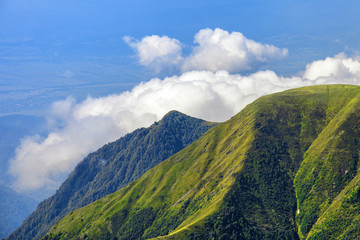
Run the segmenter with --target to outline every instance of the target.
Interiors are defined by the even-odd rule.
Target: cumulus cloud
[[[265,63],[271,60],[284,58],[288,53],[288,49],[280,49],[272,45],[262,44],[246,38],[241,32],[234,32],[230,33],[217,27],[215,30],[209,29],[201,29],[195,36],[194,43],[198,44],[193,50],[192,54],[185,59],[182,68],[185,71],[197,69],[200,70],[207,70],[211,71],[224,70],[231,72],[240,72],[253,70]]]
[[[62,179],[58,177],[67,173],[88,153],[95,150],[104,144],[138,128],[148,126],[171,110],[177,110],[189,115],[211,121],[225,121],[241,110],[248,104],[259,97],[264,95],[297,87],[328,83],[360,84],[360,61],[355,58],[348,58],[343,53],[334,57],[310,63],[302,75],[287,78],[279,76],[272,71],[260,71],[246,76],[239,74],[233,74],[226,70],[211,71],[220,67],[208,70],[194,70],[162,79],[156,78],[138,85],[131,90],[120,94],[97,98],[88,98],[82,102],[77,102],[71,98],[54,103],[51,117],[54,123],[62,122],[62,125],[55,124],[53,129],[47,137],[43,138],[36,136],[25,138],[17,149],[15,158],[11,161],[10,172],[16,179],[14,185],[17,190],[30,190],[44,187],[51,188],[56,188]],[[247,44],[247,49],[251,49],[252,59],[281,54],[282,50],[270,46],[258,45],[254,42],[247,43],[245,38],[237,33],[229,34],[220,30],[202,30],[196,37],[200,47],[189,58],[195,58],[201,55],[206,45],[213,46],[216,51],[229,51],[228,56],[234,55],[236,60],[240,54],[237,45],[240,38]],[[143,61],[151,63],[156,58],[168,57],[174,52],[175,63],[179,57],[178,50],[170,50],[162,55],[156,51],[148,57],[144,52]],[[226,54],[219,53],[219,62],[226,61]],[[133,44],[143,44],[139,42],[129,42]],[[233,59],[227,63],[231,66]],[[234,65],[227,70],[238,67]],[[250,66],[247,62],[244,66]]]
[[[53,104],[53,112],[52,117],[54,122],[62,122],[64,126],[53,130],[44,140],[38,136],[25,138],[16,151],[16,157],[11,163],[10,173],[17,178],[15,185],[17,190],[29,190],[41,187],[53,188],[59,185],[62,174],[69,172],[86,154],[97,149],[104,144],[140,127],[145,127],[158,120],[169,111],[175,109],[190,115],[212,121],[224,121],[239,111],[249,102],[266,93],[283,90],[284,86],[291,87],[299,85],[302,79],[295,78],[288,82],[271,71],[259,72],[250,76],[232,75],[225,71],[212,72],[208,71],[191,71],[181,75],[160,79],[156,78],[140,84],[130,91],[121,94],[98,98],[89,98],[82,102],[77,103],[71,98]]]
[[[276,60],[281,59],[287,56],[288,52],[286,48],[282,49],[268,44],[262,44],[247,38],[240,32],[234,32],[230,33],[224,30],[217,28],[214,30],[208,28],[200,30],[195,36],[194,39],[195,46],[187,57],[182,57],[181,50],[182,45],[178,40],[170,38],[166,36],[160,37],[156,35],[145,37],[140,41],[127,37],[123,38],[130,46],[136,50],[141,65],[148,66],[158,71],[164,68],[169,68],[169,66],[174,66],[182,70],[183,72],[193,70],[206,70],[215,72],[221,70],[226,70],[233,73],[255,70],[264,64],[272,60]]]
[[[148,66],[158,72],[165,68],[169,68],[177,64],[182,61],[181,51],[182,47],[181,43],[178,40],[164,36],[153,35],[142,38],[140,41],[135,39],[128,36],[124,36],[124,41],[136,51],[139,59],[139,63],[144,66]]]
[[[323,60],[314,61],[306,66],[306,70],[302,77],[312,80],[321,79],[325,82],[341,81],[342,79],[346,79],[349,83],[353,82],[357,85],[360,78],[360,63],[359,59],[353,58],[349,58],[343,53],[341,53],[332,58],[329,57]]]
[[[108,126],[109,119],[105,117],[88,117],[80,121],[73,117],[74,112],[75,102],[69,98],[63,101],[56,102],[53,107],[53,111],[58,113],[52,115],[53,120],[61,120],[63,127],[53,129],[45,139],[38,136],[30,136],[23,139],[20,146],[16,150],[16,158],[11,162],[10,169],[10,173],[17,178],[14,184],[15,189],[19,191],[37,189],[44,186],[46,190],[53,190],[57,188],[64,177],[75,165],[78,161],[84,157],[86,153],[96,150],[100,146],[109,141],[114,139],[120,135],[118,129],[112,129],[113,126]]]

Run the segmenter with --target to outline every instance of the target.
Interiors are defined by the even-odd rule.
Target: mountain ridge
[[[195,142],[160,164],[153,168],[136,181],[114,193],[68,215],[53,227],[44,239],[121,239],[296,239],[334,239],[339,236],[345,239],[353,237],[359,232],[358,212],[359,188],[356,181],[359,175],[357,166],[359,157],[358,148],[359,136],[356,134],[360,128],[360,87],[347,85],[322,85],[291,90],[262,97],[249,105],[230,120],[213,128]],[[344,217],[334,214],[346,207],[348,215]],[[342,224],[333,226],[335,221]]]
[[[140,128],[128,134],[116,141],[105,145],[95,152],[91,153],[80,162],[53,196],[40,203],[36,211],[29,216],[19,228],[10,235],[7,239],[38,239],[44,235],[50,228],[54,224],[72,210],[79,208],[113,192],[140,177],[144,172],[191,143],[209,129],[216,124],[203,121],[203,120],[191,117],[176,111],[171,111],[163,117],[163,119],[147,128]]]

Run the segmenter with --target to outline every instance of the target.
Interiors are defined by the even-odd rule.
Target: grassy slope
[[[298,220],[299,226],[299,235],[304,238],[311,239],[338,239],[342,232],[349,227],[353,220],[359,216],[355,200],[354,204],[350,203],[345,207],[344,202],[348,198],[350,193],[358,186],[358,163],[359,159],[360,97],[356,96],[349,101],[332,119],[319,136],[312,144],[304,157],[304,160],[299,171],[295,179],[295,183],[299,208]],[[351,208],[351,214],[344,209]],[[337,99],[340,103],[341,98]],[[352,98],[349,94],[348,98]]]
[[[190,146],[149,171],[138,180],[117,192],[70,214],[52,228],[46,239],[101,239],[132,239],[157,237],[161,239],[185,239],[200,238],[229,239],[234,238],[257,239],[297,239],[302,238],[327,239],[342,235],[344,239],[354,236],[359,232],[358,206],[359,198],[357,167],[358,158],[359,98],[360,88],[354,86],[335,85],[301,88],[263,97],[251,104],[230,120],[212,129],[204,136]],[[326,229],[334,235],[324,235]]]
[[[174,233],[180,229],[188,229],[200,223],[207,217],[218,209],[223,197],[234,181],[234,173],[243,167],[238,162],[245,158],[244,154],[253,139],[251,132],[252,120],[252,112],[242,111],[242,124],[235,119],[211,130],[201,140],[194,143],[184,150],[147,172],[138,180],[117,192],[83,208],[79,211],[74,211],[52,229],[70,228],[66,230],[70,234],[62,234],[64,238],[76,238],[87,235],[94,238],[99,233],[99,229],[107,229],[111,232],[117,229],[112,228],[115,222],[128,220],[125,224],[131,225],[131,219],[125,217],[130,215],[135,219],[141,214],[142,209],[150,209],[158,215],[149,227],[148,225],[145,234],[148,238],[168,234],[169,231]],[[132,233],[124,233],[124,240]],[[152,214],[146,213],[139,221]],[[233,127],[241,124],[241,127]],[[117,231],[122,232],[120,227]]]

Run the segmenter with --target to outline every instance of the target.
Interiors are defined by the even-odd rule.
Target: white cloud
[[[55,123],[60,119],[63,125],[54,129],[45,139],[35,136],[24,139],[16,152],[16,157],[11,161],[10,173],[16,177],[15,187],[19,190],[29,190],[43,187],[54,188],[60,184],[58,176],[68,172],[88,153],[95,150],[104,144],[140,127],[145,127],[160,119],[165,114],[171,110],[177,110],[189,115],[211,121],[225,121],[238,112],[248,104],[259,97],[268,94],[292,88],[311,85],[329,83],[339,83],[360,84],[360,61],[355,58],[347,58],[344,54],[314,62],[308,65],[303,75],[288,78],[282,77],[271,71],[262,71],[246,76],[238,74],[232,74],[225,70],[215,71],[189,71],[177,76],[168,77],[164,79],[155,78],[140,84],[131,90],[120,94],[97,98],[89,98],[82,102],[78,103],[71,98],[53,104],[53,111],[52,118]],[[206,42],[214,38],[215,31],[204,34],[213,36],[211,38],[198,36],[199,42],[203,47],[202,38]],[[213,41],[216,49],[216,43],[223,46],[223,41]],[[225,34],[220,31],[219,38]]]
[[[178,63],[182,61],[181,51],[182,47],[180,42],[178,40],[164,36],[153,35],[145,37],[140,41],[132,38],[128,36],[124,37],[124,41],[130,46],[137,52],[140,64],[144,66],[148,66],[158,72],[164,68],[168,68],[178,64]]]
[[[342,81],[340,80],[345,79],[350,82],[357,84],[360,78],[360,60],[353,58],[347,58],[345,54],[341,53],[332,58],[329,57],[324,60],[315,61],[307,65],[305,73],[304,72],[303,77],[311,80],[320,79],[325,82]]]
[[[136,86],[132,91],[100,98],[89,98],[78,104],[71,98],[53,104],[53,118],[56,123],[58,118],[66,125],[62,128],[55,129],[44,139],[37,137],[30,137],[25,139],[16,151],[16,157],[11,163],[10,173],[17,178],[15,186],[18,190],[30,190],[46,186],[51,188],[59,185],[59,176],[70,171],[86,154],[97,149],[104,144],[140,127],[148,126],[171,110],[178,110],[187,114],[212,121],[225,121],[239,111],[250,102],[265,94],[297,86],[302,82],[300,78],[287,79],[279,77],[271,71],[259,72],[249,76],[233,75],[225,71],[212,72],[208,71],[191,71],[178,76],[169,77],[162,80],[156,78]]]
[[[64,77],[69,78],[73,77],[74,75],[74,73],[69,70],[66,70],[63,74]]]
[[[230,72],[239,72],[255,70],[264,64],[272,60],[277,60],[286,57],[288,53],[287,49],[280,49],[272,45],[262,44],[246,38],[241,32],[234,32],[230,33],[224,30],[217,28],[214,30],[207,28],[199,31],[195,36],[194,42],[196,45],[188,57],[182,58],[181,49],[182,44],[177,39],[172,39],[166,36],[160,37],[156,35],[145,37],[140,41],[127,37],[123,38],[130,46],[136,50],[141,65],[150,67],[158,71],[172,66],[180,69],[184,72],[192,70],[205,70],[215,72],[221,70],[226,70]]]
[[[55,103],[53,111],[58,113],[53,115],[54,120],[58,120],[55,115],[59,116],[63,120],[64,127],[60,128],[54,128],[46,138],[42,138],[38,136],[31,136],[22,140],[21,144],[16,150],[16,158],[11,162],[10,173],[17,178],[14,186],[17,191],[32,190],[44,187],[48,190],[55,190],[59,185],[59,181],[63,181],[63,174],[67,174],[75,165],[80,160],[88,153],[97,149],[97,148],[110,140],[114,140],[124,132],[119,132],[119,130],[107,125],[111,121],[105,117],[88,117],[79,121],[73,117],[75,104],[69,98],[67,100]],[[69,112],[62,111],[70,106]]]
[[[185,59],[182,68],[185,71],[197,69],[198,70],[207,70],[211,71],[224,70],[231,72],[239,72],[248,71],[256,69],[263,64],[271,60],[284,58],[288,53],[288,49],[280,49],[272,45],[262,44],[246,38],[241,32],[234,32],[230,33],[217,27],[215,30],[207,29],[201,29],[195,36],[194,42],[199,45],[194,48],[192,54]]]

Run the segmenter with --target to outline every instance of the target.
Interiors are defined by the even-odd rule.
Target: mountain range
[[[161,121],[155,123],[148,128],[142,128],[130,133],[114,142],[107,144],[95,152],[90,154],[81,162],[76,167],[54,195],[40,203],[35,211],[24,221],[22,225],[9,236],[8,239],[39,239],[57,222],[67,214],[74,210],[97,200],[120,189],[138,178],[145,172],[159,163],[187,146],[216,124],[191,117],[176,111],[172,111],[165,115]]]
[[[7,236],[19,226],[20,226],[23,220],[36,208],[37,202],[31,198],[25,195],[18,193],[4,185],[0,183],[0,239],[1,239]]]
[[[325,85],[295,89],[262,97],[249,105],[229,120],[212,128],[196,141],[144,173],[141,177],[125,186],[117,191],[79,209],[72,211],[53,226],[43,239],[299,239],[360,239],[360,175],[359,171],[360,115],[360,87],[345,85]],[[75,170],[63,186],[70,183],[70,179],[83,179],[82,173],[90,170],[80,167],[86,162],[94,161],[93,168],[103,165],[98,159],[104,159],[107,165],[106,154],[99,157],[90,154]],[[105,186],[110,177],[101,184]],[[83,193],[81,199],[87,199]]]
[[[44,126],[46,126],[46,122],[44,118],[36,116],[22,115],[17,115],[0,116],[0,174],[0,184],[10,185],[11,181],[11,178],[7,172],[9,168],[9,161],[15,154],[15,150],[17,146],[19,146],[23,137],[37,133],[44,134],[46,130]]]
[[[15,150],[17,146],[19,146],[23,137],[37,133],[42,134],[46,132],[45,125],[46,127],[46,122],[44,118],[36,116],[24,115],[19,114],[15,115],[0,116],[0,197],[0,239],[6,237],[13,231],[20,226],[24,219],[32,212],[36,209],[36,206],[39,201],[38,199],[42,197],[43,193],[31,195],[24,194],[20,194],[11,189],[12,177],[8,172],[11,160],[15,155]]]

